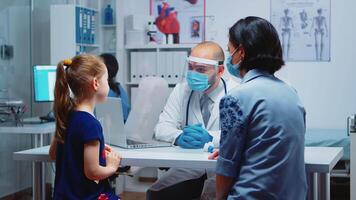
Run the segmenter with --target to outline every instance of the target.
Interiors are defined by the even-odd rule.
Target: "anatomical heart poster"
[[[155,18],[155,22],[159,33],[159,37],[164,41],[164,38],[173,37],[174,43],[188,44],[192,44],[197,43],[204,41],[205,37],[205,0],[150,0],[151,11],[151,15]]]
[[[330,61],[330,28],[331,9],[330,0],[271,0],[271,21],[277,30],[278,31],[283,50],[283,56],[286,61],[311,61],[324,62]]]

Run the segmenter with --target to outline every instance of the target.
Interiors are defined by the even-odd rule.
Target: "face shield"
[[[183,77],[187,82],[190,88],[195,91],[204,91],[211,87],[211,86],[215,84],[218,71],[218,66],[223,64],[223,61],[219,61],[208,59],[189,56],[187,59],[186,63],[185,70]]]

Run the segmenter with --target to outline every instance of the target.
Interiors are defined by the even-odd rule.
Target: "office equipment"
[[[339,147],[343,148],[343,155],[340,160],[338,164],[338,168],[332,170],[330,176],[338,178],[350,178],[351,182],[350,183],[350,187],[353,188],[356,183],[356,165],[351,161],[356,159],[352,157],[356,155],[352,153],[356,150],[355,146],[356,142],[352,142],[352,137],[356,135],[352,130],[354,122],[353,123],[354,116],[350,116],[347,121],[347,129],[307,129],[305,136],[305,146],[308,147],[316,146],[321,147]],[[355,197],[356,193],[351,190],[351,196]],[[352,197],[349,199],[353,199]]]
[[[124,149],[116,147],[112,148],[122,155],[121,165],[151,167],[166,167],[185,168],[208,169],[216,169],[216,160],[207,160],[209,154],[198,149],[193,150],[189,149],[184,149],[177,147],[151,148],[149,149]],[[321,198],[330,199],[330,180],[327,178],[331,170],[342,156],[343,152],[342,148],[334,147],[305,147],[305,167],[308,175],[313,181],[314,177],[314,174],[325,178],[315,179],[315,182],[311,182],[310,188],[316,188],[321,185],[320,192],[311,190],[308,191],[310,197],[318,197],[319,194]],[[34,168],[35,177],[41,177],[40,173],[43,169],[42,162],[53,162],[48,155],[49,146],[38,148],[16,152],[14,154],[14,160],[31,161],[35,163],[35,170]],[[37,182],[34,186],[36,191],[35,195],[38,197],[44,193],[44,190],[36,190],[39,185],[41,185],[41,182]],[[42,181],[42,179],[36,179],[37,181]]]
[[[12,127],[4,126],[6,127],[0,126],[0,134],[15,135],[25,135],[25,136],[29,135],[33,138],[34,144],[33,148],[37,148],[49,144],[45,142],[44,136],[47,135],[53,134],[55,130],[55,123],[51,122],[50,123],[36,124],[24,124],[24,126],[18,127],[10,126]],[[32,191],[34,195],[32,199],[35,200],[41,199],[45,199],[43,195],[45,194],[40,192],[45,190],[45,173],[42,169],[44,168],[45,164],[40,162],[36,162],[33,166],[34,167],[34,171],[32,171],[33,177],[33,182],[34,188],[33,186]],[[34,194],[42,194],[43,196],[37,196]]]
[[[351,193],[350,195],[350,199],[355,199],[356,197],[356,193],[355,189],[356,183],[356,142],[356,114],[347,118],[349,119],[347,119],[348,132],[350,136],[351,145],[350,154],[350,168],[351,172],[350,183],[350,189]]]
[[[83,9],[79,7],[76,7],[75,10],[75,18],[77,26],[75,27],[76,31],[76,35],[75,33],[76,39],[76,43],[82,43],[82,37],[83,27],[82,23],[83,19],[82,21],[83,15]]]
[[[129,116],[126,122],[125,126],[125,130],[128,135],[133,138],[148,140],[152,139],[154,135],[154,129],[159,119],[159,116],[163,110],[169,95],[170,90],[167,81],[161,78],[157,77],[144,77],[139,84],[137,95],[134,102],[132,102],[132,108]],[[142,130],[144,130],[148,133],[145,135],[141,134]]]
[[[172,68],[173,73],[172,82],[174,83],[178,83],[182,80],[185,69],[186,58],[188,57],[188,53],[185,51],[175,51],[174,54],[172,62],[172,64],[173,70]]]
[[[96,33],[95,35],[96,31],[96,21],[95,19],[96,11],[92,10],[90,10],[91,15],[90,16],[90,44],[95,44],[96,40],[95,42]]]
[[[97,104],[95,113],[97,119],[99,120],[103,127],[104,137],[106,143],[119,147],[132,149],[137,148],[145,148],[164,147],[171,146],[171,143],[160,142],[156,141],[151,138],[137,137],[133,138],[131,134],[124,129],[124,124],[122,108],[121,99],[119,98],[108,98],[106,102],[101,104]],[[152,130],[147,130],[153,132],[153,128]]]
[[[54,92],[56,77],[56,72],[57,66],[43,65],[38,65],[33,67],[33,83],[35,99],[35,102],[50,102],[54,101]],[[50,111],[47,115],[43,116],[40,117],[41,120],[46,121],[55,121],[54,115],[52,111]]]
[[[160,52],[157,68],[157,76],[163,78],[167,80],[166,78],[167,78],[166,74],[167,58],[167,54],[170,52]]]
[[[12,121],[15,126],[22,126],[22,118],[25,113],[27,109],[27,108],[24,104],[23,100],[19,99],[0,99],[0,123],[8,122],[12,123]]]
[[[148,24],[147,29],[148,43],[151,44],[157,44],[157,28],[155,24],[155,22],[153,22],[149,21]]]
[[[113,9],[112,9],[110,4],[108,4],[106,8],[104,10],[104,24],[109,25],[109,24],[113,24]]]
[[[126,29],[126,45],[144,45],[150,40],[146,39],[148,38],[148,31],[153,36],[155,31],[155,27],[150,26],[150,30],[147,30],[147,26],[148,22],[153,22],[154,20],[151,16],[147,15],[130,15],[126,17],[125,21],[127,26]]]
[[[137,15],[131,15],[127,16],[126,21],[127,25],[127,29],[130,30],[139,30],[144,31],[149,21],[153,22],[154,20],[154,18],[148,15],[139,15],[135,14]]]
[[[8,60],[12,58],[13,56],[13,46],[11,45],[7,45],[3,44],[5,45],[0,45],[0,58],[4,60]]]
[[[142,65],[144,69],[144,77],[155,77],[157,73],[156,72],[157,65],[156,61],[157,61],[155,52],[144,52],[144,60],[142,60]]]
[[[156,63],[154,69],[151,69],[156,73],[152,76],[163,78],[167,80],[171,88],[175,86],[174,85],[182,80],[182,74],[180,78],[177,70],[182,71],[184,69],[186,58],[189,53],[194,45],[190,44],[186,44],[160,45],[154,45],[150,44],[144,45],[134,45],[127,44],[125,48],[126,48],[128,57],[129,64],[127,72],[128,72],[127,76],[131,80],[126,84],[129,88],[131,95],[131,99],[135,99],[135,94],[132,89],[138,86],[139,80],[137,67],[139,66],[137,62],[137,57],[138,53],[145,53],[149,52],[153,53],[151,57],[156,59],[154,62]],[[168,54],[173,53],[173,55],[169,58]],[[175,63],[173,67],[172,65],[173,61]],[[171,79],[168,78],[169,74]],[[129,34],[125,35],[129,37]],[[179,52],[179,54],[176,53]]]
[[[37,102],[52,102],[54,99],[54,89],[56,78],[56,72],[57,66],[43,65],[37,65],[33,67],[33,84],[34,88],[35,100]]]
[[[59,61],[66,58],[70,58],[74,56],[79,54],[86,53],[99,54],[100,46],[98,43],[100,40],[97,28],[98,18],[97,10],[94,8],[88,8],[80,6],[69,4],[62,5],[50,5],[50,51],[51,55],[50,60],[50,64],[56,65]]]
[[[145,45],[145,37],[146,39],[145,31],[143,30],[126,30],[126,45]]]
[[[130,56],[131,61],[130,59],[131,67],[130,74],[131,82],[133,83],[137,83],[138,81],[138,69],[137,71],[138,63],[138,59],[137,52],[131,52],[131,58]]]
[[[173,59],[175,55],[171,51],[167,51],[165,57],[166,55],[166,61],[165,66],[160,66],[163,67],[164,67],[165,75],[165,79],[170,83],[172,83],[173,77],[172,79],[173,73]]]

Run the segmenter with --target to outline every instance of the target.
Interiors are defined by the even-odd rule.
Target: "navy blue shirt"
[[[65,199],[72,200],[77,199],[86,200],[97,199],[101,196],[106,195],[110,199],[118,199],[111,188],[107,179],[101,181],[97,183],[87,178],[84,173],[84,144],[96,140],[100,141],[99,164],[102,166],[106,166],[105,157],[105,145],[103,135],[102,128],[98,120],[89,113],[80,111],[74,111],[70,114],[64,144],[58,143],[56,158],[56,171],[54,195],[54,200]]]

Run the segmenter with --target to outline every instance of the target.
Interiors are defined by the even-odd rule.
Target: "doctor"
[[[220,99],[225,96],[227,92],[238,85],[235,81],[222,78],[224,71],[224,53],[221,47],[217,43],[211,42],[203,42],[194,47],[188,59],[188,66],[187,81],[177,84],[170,96],[155,128],[155,138],[159,140],[170,142],[183,148],[197,149],[203,147],[206,142],[213,142],[217,147],[220,139],[219,106]],[[171,169],[161,177],[147,192],[148,199],[188,199],[199,198],[206,178],[206,170],[178,169]]]

